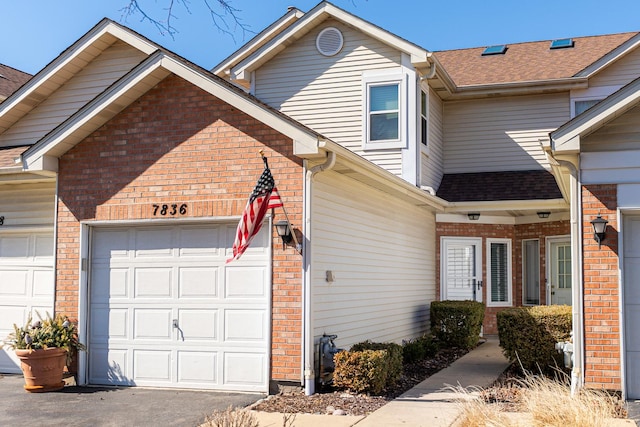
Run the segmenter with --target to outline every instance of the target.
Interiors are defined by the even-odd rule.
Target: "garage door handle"
[[[172,324],[173,328],[178,330],[178,331],[180,334],[181,340],[184,341],[184,334],[182,330],[180,328],[178,323],[178,319],[173,319]]]

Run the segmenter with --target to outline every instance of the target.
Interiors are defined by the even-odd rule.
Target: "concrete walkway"
[[[369,427],[393,427],[397,426],[408,427],[450,427],[461,413],[459,407],[454,400],[456,394],[446,388],[458,386],[467,387],[475,386],[484,388],[490,386],[509,365],[507,359],[503,356],[496,337],[488,337],[487,341],[459,359],[447,368],[440,371],[373,413],[366,417],[318,415],[297,416],[294,423],[296,427],[346,426]],[[255,412],[261,427],[276,426],[283,426],[282,414],[271,414]]]

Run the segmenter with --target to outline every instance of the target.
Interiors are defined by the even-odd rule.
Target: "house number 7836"
[[[185,215],[187,212],[187,204],[164,204],[160,205],[156,204],[153,204],[153,215],[156,216],[161,215],[159,216],[164,216],[171,215],[169,216],[181,215]]]

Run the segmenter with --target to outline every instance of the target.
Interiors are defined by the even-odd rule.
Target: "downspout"
[[[572,162],[561,160],[553,158],[559,165],[568,169],[571,177],[570,210],[571,249],[573,255],[572,270],[572,274],[574,278],[572,285],[572,323],[574,351],[573,355],[574,359],[571,375],[571,392],[573,396],[584,384],[584,339],[583,312],[583,281],[582,260],[583,256],[582,251],[581,203],[580,180],[580,172]]]
[[[314,340],[312,323],[311,284],[311,255],[310,251],[311,235],[311,212],[312,179],[318,173],[332,169],[335,165],[336,160],[336,156],[335,152],[329,151],[325,162],[306,170],[305,178],[304,199],[304,211],[303,215],[305,219],[304,228],[303,271],[304,282],[303,293],[303,319],[304,325],[303,329],[304,361],[304,383],[305,395],[309,396],[315,394],[315,377]]]

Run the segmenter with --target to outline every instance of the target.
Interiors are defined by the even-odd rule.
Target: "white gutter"
[[[311,287],[311,255],[310,251],[311,235],[311,208],[312,180],[315,174],[324,171],[332,169],[336,161],[336,155],[334,151],[329,151],[326,160],[323,164],[317,165],[309,169],[306,168],[307,160],[304,161],[305,165],[304,211],[303,216],[305,219],[304,223],[303,272],[303,313],[304,325],[303,329],[304,365],[304,381],[305,395],[309,396],[315,393],[315,368],[314,349],[315,345],[314,341],[312,320]]]

